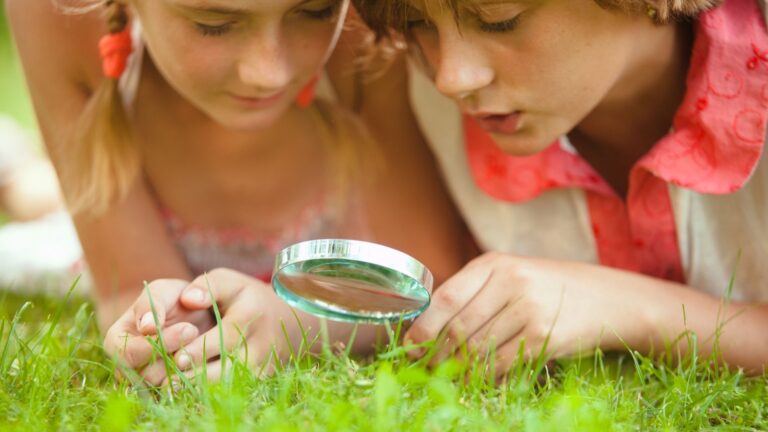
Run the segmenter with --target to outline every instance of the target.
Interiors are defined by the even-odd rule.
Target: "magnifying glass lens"
[[[279,255],[273,279],[273,286],[278,295],[293,306],[316,315],[343,321],[380,323],[393,320],[414,318],[429,305],[432,277],[426,269],[415,260],[402,253],[383,246],[364,242],[344,240],[319,240],[297,244],[285,250]]]

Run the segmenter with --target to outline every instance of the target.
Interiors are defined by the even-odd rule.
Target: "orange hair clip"
[[[102,37],[99,42],[99,49],[102,60],[102,69],[105,76],[112,79],[119,79],[126,67],[128,58],[132,51],[132,40],[129,28],[126,28],[117,33],[111,33]]]
[[[305,108],[311,105],[314,100],[316,86],[319,80],[319,76],[314,76],[308,83],[298,94],[296,100],[297,105],[302,108]]]

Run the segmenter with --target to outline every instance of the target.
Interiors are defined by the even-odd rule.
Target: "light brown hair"
[[[725,0],[593,0],[601,7],[629,13],[647,14],[652,10],[653,19],[660,24],[673,20],[695,17],[700,13],[720,4]],[[352,0],[359,14],[371,29],[376,33],[379,38],[389,38],[394,33],[407,33],[406,13],[408,0]],[[463,0],[427,0],[431,7],[447,8],[456,14]]]

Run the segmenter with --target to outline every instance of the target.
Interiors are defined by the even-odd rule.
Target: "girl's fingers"
[[[413,324],[404,336],[406,343],[419,343],[436,339],[448,323],[463,310],[468,303],[481,291],[489,279],[493,269],[484,263],[481,257],[468,265],[438,288],[432,298],[431,304],[427,310],[415,320]],[[418,357],[424,354],[411,352],[411,357]]]
[[[117,361],[123,366],[135,369],[142,367],[151,361],[153,356],[159,355],[153,346],[146,338],[149,336],[125,334],[121,344],[119,340],[115,346],[114,353],[117,357]],[[172,353],[178,350],[183,346],[193,341],[199,334],[198,329],[193,325],[189,323],[177,323],[161,331],[165,345],[166,352]]]
[[[229,306],[239,295],[245,289],[260,285],[267,285],[260,281],[244,274],[228,269],[217,269],[198,277],[187,286],[185,288],[181,294],[181,303],[186,307],[190,309],[206,309],[212,307],[212,300],[215,300],[220,309],[226,310]]]
[[[500,347],[496,353],[496,369],[495,374],[497,378],[501,378],[509,372],[511,368],[515,366],[518,361],[531,361],[541,354],[543,344],[537,343],[530,343],[526,340],[525,335],[521,333]]]
[[[139,374],[146,383],[152,386],[158,386],[162,384],[167,378],[167,373],[166,366],[163,360],[158,358],[158,359],[151,363],[141,370]]]
[[[214,327],[188,344],[186,348],[176,354],[175,361],[181,370],[186,370],[203,362],[219,356],[222,348],[229,352],[234,351],[238,346],[246,343],[252,328],[256,322],[264,322],[263,313],[258,305],[264,305],[264,298],[257,290],[251,289],[241,290],[240,295],[233,301],[222,320],[220,326]],[[262,337],[268,338],[272,336],[269,331],[270,326],[264,325],[260,327]]]
[[[168,312],[177,305],[181,291],[188,285],[187,281],[176,279],[161,279],[151,282],[148,286],[148,290],[145,290],[134,304],[133,309],[133,314],[136,321],[136,329],[143,334],[155,334],[158,328],[164,328]],[[155,321],[155,317],[152,312],[152,304],[154,304],[155,310],[157,317],[157,324]]]
[[[189,311],[182,316],[178,317],[180,319],[184,322],[188,322],[194,325],[199,330],[199,334],[207,331],[215,326],[215,318],[212,311],[208,309],[205,310],[193,311]]]
[[[184,376],[193,382],[195,382],[202,379],[204,372],[207,381],[211,383],[217,382],[221,379],[222,367],[222,363],[220,359],[216,359],[207,362],[205,368],[201,367],[196,367],[193,369],[181,372],[185,375]],[[167,385],[173,382],[178,382],[179,378],[174,376],[170,378],[166,377],[162,380],[162,385]],[[232,364],[227,361],[228,366]]]
[[[483,355],[487,354],[493,347],[498,350],[520,334],[524,329],[527,323],[528,318],[525,312],[519,309],[516,304],[508,304],[502,311],[487,322],[468,338],[466,343],[469,350],[478,354]]]
[[[266,377],[272,375],[275,370],[274,359],[270,352],[263,352],[259,350],[257,346],[244,346],[238,352],[238,361],[245,364],[261,377]],[[189,370],[183,371],[184,376],[189,379],[194,381],[202,378],[203,372],[208,382],[216,382],[221,379],[222,369],[222,360],[219,358],[206,362],[205,369],[201,366],[197,366]],[[165,376],[161,384],[167,384],[171,381],[176,381],[179,379],[172,377],[169,379]],[[226,362],[228,369],[232,367],[232,361],[228,359]]]
[[[508,326],[516,326],[515,319],[511,322],[505,318],[500,324],[501,315],[507,315],[503,312],[508,310],[510,305],[499,292],[499,287],[503,287],[503,282],[494,274],[485,285],[461,311],[446,324],[444,331],[443,345],[438,354],[431,359],[430,363],[434,365],[449,356],[456,350],[461,348],[471,336],[486,333],[490,336],[495,336],[497,340],[506,340],[516,333],[520,328],[505,328]],[[474,342],[482,342],[476,338]],[[484,332],[479,331],[484,328]]]
[[[161,332],[165,346],[165,351],[168,353],[173,353],[195,340],[199,336],[199,331],[197,327],[189,323],[178,323],[169,327]]]

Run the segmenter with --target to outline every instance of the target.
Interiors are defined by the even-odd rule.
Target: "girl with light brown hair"
[[[363,80],[353,73],[365,28],[342,29],[348,0],[57,0],[6,0],[6,5],[44,139],[59,174],[95,282],[97,310],[106,335],[105,348],[154,385],[167,378],[162,363],[149,363],[153,352],[144,335],[158,331],[147,314],[144,280],[155,297],[166,342],[184,371],[206,362],[212,379],[220,373],[219,346],[232,350],[244,340],[249,364],[260,364],[275,342],[279,353],[287,352],[279,324],[283,320],[294,343],[302,338],[292,311],[276,297],[268,283],[276,252],[295,241],[327,237],[345,237],[373,240],[408,252],[432,268],[438,278],[450,275],[462,264],[461,225],[437,175],[435,166],[419,135],[403,92],[406,74],[401,61],[377,80]],[[209,298],[197,296],[205,271],[221,303],[224,329],[214,328]],[[376,328],[366,327],[358,341],[361,349],[370,349]],[[333,325],[330,336],[344,338],[351,326]],[[315,319],[299,314],[312,331],[319,329]]]
[[[447,341],[436,362],[465,343],[484,352],[494,346],[498,373],[504,373],[521,352],[530,357],[543,352],[556,357],[603,350],[636,350],[647,354],[664,352],[668,342],[674,354],[687,352],[690,332],[697,334],[699,356],[719,351],[725,363],[759,374],[768,364],[768,224],[768,162],[764,153],[768,112],[768,37],[763,0],[354,0],[363,18],[382,37],[405,35],[416,67],[411,87],[414,110],[444,171],[446,182],[484,254],[437,289],[431,307],[416,320],[405,337],[420,343],[447,332]]]

